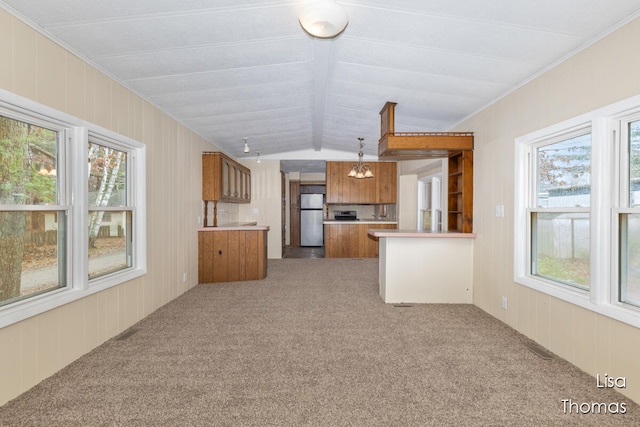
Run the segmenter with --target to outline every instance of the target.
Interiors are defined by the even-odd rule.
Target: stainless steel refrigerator
[[[301,194],[301,203],[300,208],[301,246],[323,246],[324,235],[323,220],[324,194]]]

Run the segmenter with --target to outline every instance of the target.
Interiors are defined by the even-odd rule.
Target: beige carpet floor
[[[268,277],[262,281],[199,285],[24,394],[0,408],[0,426],[446,426],[640,425],[640,408],[615,390],[596,387],[596,380],[558,357],[544,360],[529,349],[530,340],[472,305],[421,304],[406,306],[385,305],[377,294],[377,259],[286,259],[269,261]],[[593,403],[626,404],[625,414],[581,414],[577,406],[569,413],[562,400],[570,400],[585,409]]]

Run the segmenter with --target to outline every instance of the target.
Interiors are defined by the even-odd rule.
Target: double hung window
[[[146,272],[145,239],[145,149],[141,143],[0,90],[0,328],[7,325],[141,275]]]
[[[99,277],[109,273],[132,267],[132,226],[133,210],[129,204],[128,183],[128,155],[126,151],[110,147],[96,137],[90,136],[88,151],[89,170],[88,179],[88,249],[89,253],[88,264],[88,274],[89,278]]]
[[[530,210],[531,232],[531,273],[536,276],[583,289],[588,289],[590,284],[589,270],[590,256],[589,240],[590,204],[591,136],[589,129],[580,130],[571,134],[566,134],[545,141],[542,145],[534,146],[535,162],[535,204]]]
[[[621,170],[621,208],[617,210],[619,231],[619,288],[618,298],[620,302],[640,307],[640,117],[635,117],[621,122],[620,131],[622,143],[622,148],[620,156]]]
[[[516,139],[515,231],[514,278],[516,282],[627,323],[640,327],[640,96],[601,109]]]
[[[0,114],[0,306],[50,291],[68,287],[68,272],[67,268],[68,248],[67,227],[70,207],[68,201],[65,173],[60,167],[64,164],[64,143],[68,129],[45,121],[6,112]]]

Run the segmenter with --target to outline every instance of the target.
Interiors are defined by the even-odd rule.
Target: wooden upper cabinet
[[[379,162],[377,165],[374,179],[376,179],[376,192],[378,199],[378,203],[397,203],[397,162]]]
[[[223,201],[237,203],[249,203],[251,200],[251,173],[249,169],[222,153],[218,152],[204,152],[202,156],[202,200],[209,201]]]
[[[359,179],[347,176],[355,162],[330,162],[326,163],[326,199],[327,203],[352,203],[356,204],[371,203],[382,204],[393,203],[397,203],[397,164],[394,162],[365,162],[371,166],[374,177]]]

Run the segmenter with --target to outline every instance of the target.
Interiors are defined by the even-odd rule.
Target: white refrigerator
[[[301,194],[300,216],[301,238],[301,246],[323,246],[324,240],[323,226],[324,200],[324,194]]]

